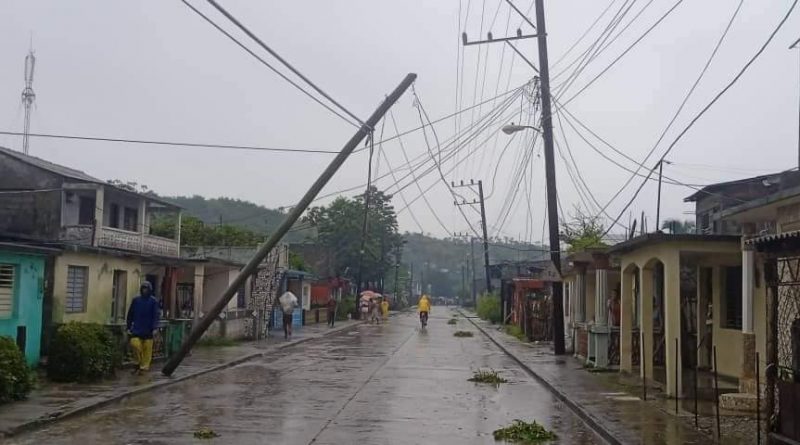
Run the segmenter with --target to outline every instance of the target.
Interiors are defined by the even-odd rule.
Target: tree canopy
[[[376,282],[391,271],[399,260],[399,250],[402,245],[402,238],[398,231],[398,225],[395,210],[391,203],[391,196],[372,186],[369,191],[369,209],[363,256],[361,255],[362,235],[366,194],[352,198],[339,197],[328,205],[310,208],[303,220],[316,229],[316,241],[330,250],[333,257],[333,269],[336,274],[353,278],[357,278],[359,260],[362,265],[362,282]]]
[[[567,243],[569,253],[576,252],[592,248],[607,247],[607,243],[604,242],[603,237],[605,232],[605,228],[598,217],[588,216],[577,211],[571,221],[562,223],[559,236],[562,242]]]
[[[197,217],[185,215],[181,218],[181,246],[255,246],[265,241],[266,235],[242,227],[225,224],[220,225],[206,224]],[[172,237],[175,232],[175,226],[176,222],[174,218],[157,218],[151,224],[150,233],[159,236]]]

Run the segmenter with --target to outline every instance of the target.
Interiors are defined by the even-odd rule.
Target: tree
[[[603,237],[605,229],[598,217],[584,215],[578,209],[571,221],[562,223],[561,227],[560,240],[567,244],[569,253],[582,251],[591,248],[607,247],[607,243],[603,242]]]
[[[675,218],[671,218],[664,221],[661,226],[661,229],[669,231],[669,233],[674,234],[690,234],[696,232],[696,226],[695,221],[690,220],[686,220],[682,221]]]
[[[369,207],[367,229],[364,237],[365,243],[363,256],[360,251],[361,245],[366,194],[352,198],[339,197],[327,206],[310,208],[303,221],[316,228],[316,240],[332,253],[333,270],[338,275],[357,278],[359,261],[361,261],[363,282],[376,282],[393,271],[395,263],[400,260],[398,252],[402,244],[402,238],[398,232],[398,225],[394,208],[391,204],[391,196],[372,186],[369,190]]]
[[[231,225],[207,225],[198,218],[186,215],[181,218],[181,246],[255,246],[265,241],[266,235],[240,227]],[[175,220],[171,218],[156,218],[151,224],[150,233],[157,236],[172,237],[175,232]]]

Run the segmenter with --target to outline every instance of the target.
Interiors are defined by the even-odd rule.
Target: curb
[[[116,403],[133,396],[159,388],[175,384],[210,373],[230,368],[248,361],[266,356],[272,352],[278,351],[304,343],[314,339],[318,339],[330,334],[336,334],[362,325],[357,322],[349,325],[331,329],[322,334],[306,337],[280,344],[260,352],[251,353],[223,363],[195,371],[186,375],[156,382],[141,386],[87,405],[75,408],[53,416],[35,419],[0,432],[0,438],[9,438],[54,423],[88,413],[111,404]]]
[[[579,404],[571,399],[563,392],[558,389],[548,381],[521,360],[473,320],[474,317],[470,317],[459,310],[459,313],[505,353],[510,357],[528,374],[549,390],[576,414],[597,434],[607,442],[612,445],[622,445],[622,443],[607,429]]]

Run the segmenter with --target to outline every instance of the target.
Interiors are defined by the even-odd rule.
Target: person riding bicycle
[[[418,303],[418,310],[421,322],[424,326],[427,322],[431,306],[430,302],[427,295],[423,294],[420,299]]]

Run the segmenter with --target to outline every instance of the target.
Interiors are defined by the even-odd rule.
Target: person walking
[[[376,324],[380,324],[381,319],[380,310],[380,303],[374,297],[370,302],[370,323],[374,322]]]
[[[287,340],[291,338],[292,334],[293,310],[298,306],[298,299],[292,292],[286,291],[279,299],[283,315],[283,327],[285,338]]]
[[[364,321],[368,321],[369,314],[370,310],[370,301],[365,298],[362,297],[359,304],[359,309],[361,313],[361,319]]]
[[[145,280],[140,286],[140,294],[132,300],[127,315],[127,330],[130,336],[130,344],[136,366],[134,373],[142,374],[148,371],[152,360],[153,346],[153,339],[158,326],[160,315],[159,303],[153,294],[152,284]]]
[[[333,328],[335,323],[337,302],[334,296],[330,294],[327,304],[327,313],[328,327]]]
[[[388,298],[384,297],[381,303],[381,314],[384,321],[388,321],[389,308],[390,304],[389,306]]]

